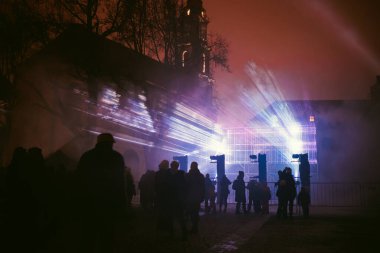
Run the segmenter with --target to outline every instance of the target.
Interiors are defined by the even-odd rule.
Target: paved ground
[[[344,252],[380,252],[380,220],[377,213],[360,212],[347,209],[329,208],[316,208],[313,215],[308,220],[301,217],[296,217],[292,220],[279,220],[273,216],[263,225],[257,233],[253,234],[251,238],[242,245],[236,252],[240,253],[251,252],[259,253],[262,252],[290,252],[294,253],[303,252],[317,253]]]
[[[199,234],[190,234],[185,242],[182,240],[181,233],[178,224],[175,225],[175,233],[173,237],[166,234],[158,234],[155,228],[156,226],[155,217],[150,214],[145,213],[137,207],[130,215],[128,221],[119,226],[115,242],[115,252],[136,252],[140,253],[149,252],[149,253],[156,252],[227,252],[238,249],[242,245],[270,218],[270,215],[256,215],[252,214],[244,215],[235,215],[231,205],[227,213],[207,214],[202,213],[199,230]],[[48,247],[47,252],[79,252],[78,248],[80,237],[80,227],[78,221],[66,221],[58,235],[50,242]]]
[[[298,215],[291,220],[280,220],[274,215],[276,206],[271,207],[271,214],[266,216],[249,214],[250,215],[234,215],[232,204],[226,214],[202,215],[199,234],[189,236],[188,241],[182,241],[178,226],[174,237],[162,234],[157,234],[155,228],[155,220],[153,216],[145,214],[139,209],[135,209],[128,222],[121,225],[115,240],[115,252],[137,252],[141,253],[148,252],[195,252],[199,253],[206,252],[293,252],[380,252],[377,240],[380,240],[380,218],[374,218],[376,213],[363,213],[356,210],[344,208],[311,208],[311,217],[307,220]],[[65,224],[65,229],[50,242],[47,252],[78,252],[79,229],[74,222]]]
[[[370,212],[348,208],[323,208],[311,207],[311,215],[310,219],[305,219],[297,213],[293,219],[278,219],[275,215],[276,206],[271,206],[270,215],[235,215],[232,203],[226,213],[209,214],[201,216],[199,233],[189,235],[188,240],[183,241],[177,224],[174,236],[157,233],[155,228],[156,224],[154,216],[145,213],[140,209],[136,207],[126,220],[120,220],[114,242],[114,252],[121,253],[159,253],[164,252],[195,253],[212,252],[210,253],[234,252],[238,253],[283,252],[299,253],[304,252],[318,253],[343,252],[380,252],[380,223],[379,212],[374,211]],[[39,250],[32,252],[47,253],[73,253],[77,252],[86,253],[79,249],[81,238],[81,222],[68,214],[59,224],[52,234],[46,235],[48,239]],[[31,249],[27,244],[22,248]],[[0,245],[0,253],[3,251]]]

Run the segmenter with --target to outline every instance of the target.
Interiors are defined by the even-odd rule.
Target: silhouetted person
[[[36,196],[38,204],[41,209],[45,204],[47,200],[46,192],[48,176],[47,171],[41,149],[37,147],[33,147],[28,150],[28,160],[29,164],[28,177],[30,178],[33,190],[32,191]]]
[[[125,179],[126,193],[127,207],[131,207],[132,206],[132,202],[133,196],[137,195],[136,194],[136,190],[132,173],[131,172],[131,168],[127,167],[125,167]]]
[[[288,196],[287,185],[286,187],[287,182],[285,177],[285,173],[281,170],[279,170],[278,173],[279,178],[278,183],[277,181],[275,185],[277,188],[276,195],[278,198],[278,203],[277,216],[280,218],[286,218],[287,216],[287,210]]]
[[[271,198],[271,193],[270,189],[265,181],[260,183],[261,193],[262,194],[261,198],[262,214],[269,214],[269,201]]]
[[[290,167],[286,167],[283,172],[286,182],[286,189],[287,199],[289,211],[288,213],[290,218],[293,216],[293,209],[294,201],[296,197],[296,186],[294,178],[292,174],[292,171]]]
[[[218,200],[219,202],[219,211],[221,212],[223,206],[223,212],[226,212],[227,210],[227,204],[228,196],[230,192],[229,190],[229,186],[231,183],[231,181],[227,178],[225,174],[222,177],[220,184],[220,189],[217,190],[220,191],[220,199]]]
[[[171,161],[170,167],[172,175],[173,195],[173,221],[178,221],[181,229],[182,235],[182,239],[186,240],[187,236],[187,232],[185,218],[185,211],[186,189],[186,185],[185,172],[179,169],[179,163],[176,161]]]
[[[172,222],[173,200],[174,197],[172,176],[169,168],[169,160],[163,160],[159,165],[159,169],[156,173],[155,178],[155,203],[157,211],[157,230],[161,231],[165,231],[172,235],[173,232]]]
[[[209,174],[206,174],[205,179],[205,201],[204,199],[205,207],[205,211],[207,214],[210,210],[210,198],[211,188],[213,187],[213,183],[210,178]]]
[[[113,149],[114,139],[112,135],[108,133],[103,133],[97,136],[97,144],[94,148],[86,152],[81,156],[77,169],[80,191],[81,216],[83,223],[83,247],[82,252],[112,252],[112,242],[114,234],[115,225],[119,223],[121,219],[125,214],[126,207],[125,184],[124,169],[125,165],[122,155]]]
[[[33,208],[36,216],[34,220],[35,224],[34,239],[39,248],[43,247],[47,236],[51,235],[52,231],[47,230],[49,229],[50,218],[52,214],[50,209],[51,203],[54,197],[52,186],[50,183],[51,176],[50,173],[45,165],[45,160],[43,156],[41,148],[37,147],[33,147],[28,150],[28,165],[29,169],[27,170],[28,178],[35,203]]]
[[[250,212],[252,205],[253,205],[254,212],[258,214],[259,213],[261,212],[261,190],[257,181],[252,179],[252,180],[249,181],[246,188],[248,189],[249,199],[248,206],[248,210],[246,211]]]
[[[235,190],[235,199],[236,203],[235,214],[240,214],[241,212],[240,210],[242,205],[243,212],[246,213],[247,213],[246,207],[246,203],[245,188],[246,190],[244,179],[244,173],[243,171],[239,171],[239,173],[236,179],[234,180],[232,188]]]
[[[209,189],[208,191],[210,203],[210,211],[208,212],[212,212],[210,213],[214,214],[216,213],[216,199],[215,184],[212,184]]]
[[[19,147],[14,150],[12,158],[10,163],[7,169],[6,180],[6,203],[7,211],[7,215],[13,216],[17,217],[17,212],[23,212],[26,210],[22,210],[26,201],[28,201],[25,194],[30,193],[30,187],[28,184],[27,179],[25,174],[27,167],[28,163],[27,158],[27,150],[21,147]]]
[[[301,205],[302,209],[303,215],[305,218],[309,217],[309,211],[310,199],[310,195],[306,187],[301,187],[301,189],[298,195],[297,200],[298,205]]]
[[[9,243],[13,244],[9,250],[25,250],[25,246],[31,252],[42,250],[47,240],[47,236],[53,233],[49,229],[50,217],[53,215],[49,209],[51,199],[49,198],[52,191],[51,187],[48,183],[48,177],[44,159],[40,148],[36,147],[31,148],[27,151],[20,147],[15,149],[11,163],[8,168],[7,181],[7,207],[6,214],[8,217],[6,226],[10,227],[9,236]],[[21,245],[20,241],[24,242]]]
[[[149,211],[153,210],[154,206],[155,198],[155,172],[151,170],[147,170],[142,176],[140,180],[138,185],[140,192],[140,203],[142,207],[145,211]]]
[[[257,183],[256,180],[252,179],[247,183],[246,189],[247,187],[248,193],[248,201],[247,212],[250,212],[253,205],[253,203],[254,197],[253,199],[254,193],[253,195],[254,191],[254,184]]]
[[[5,219],[5,225],[4,232],[6,247],[6,252],[16,252],[29,251],[34,252],[35,248],[33,237],[36,233],[36,225],[37,209],[35,197],[34,197],[27,172],[30,168],[29,166],[27,150],[21,147],[19,147],[14,150],[11,161],[7,169],[6,180]],[[24,243],[20,243],[21,240]]]
[[[204,200],[205,191],[204,186],[204,178],[203,174],[199,171],[198,167],[198,163],[192,161],[189,171],[186,176],[187,190],[186,209],[191,221],[192,226],[190,232],[193,233],[198,233],[199,214],[201,202]]]
[[[301,184],[302,187],[306,187],[307,190],[310,190],[310,165],[307,154],[302,154],[300,157],[299,172],[300,176]]]

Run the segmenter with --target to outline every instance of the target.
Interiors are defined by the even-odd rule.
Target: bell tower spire
[[[207,28],[209,20],[203,7],[203,0],[188,0],[181,10],[179,17],[179,24],[177,46],[176,61],[177,67],[181,68],[192,77],[191,86],[191,93],[195,96],[195,100],[206,108],[209,108],[206,113],[211,117],[215,116],[213,108],[214,108],[213,97],[213,85],[214,81],[211,77],[210,64],[210,48],[208,44],[207,35],[208,35]]]
[[[210,51],[207,40],[207,27],[209,22],[206,11],[203,7],[203,0],[188,0],[186,4],[183,8],[180,14],[179,21],[180,26],[179,31],[179,37],[177,61],[177,65],[182,67],[189,71],[191,71],[208,78],[210,75],[210,69],[209,65]]]

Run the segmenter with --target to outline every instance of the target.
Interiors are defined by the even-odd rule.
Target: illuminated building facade
[[[8,157],[16,146],[41,147],[46,157],[53,157],[58,154],[76,161],[85,150],[93,147],[96,135],[101,132],[113,133],[117,142],[114,147],[123,154],[127,165],[132,168],[135,178],[139,178],[146,169],[156,169],[161,159],[171,159],[176,155],[188,155],[195,160],[204,159],[201,152],[211,148],[210,144],[221,140],[220,129],[209,115],[215,115],[215,111],[206,106],[213,103],[206,98],[203,87],[197,83],[193,73],[189,73],[184,69],[162,64],[126,48],[119,44],[88,32],[79,27],[72,27],[64,33],[46,48],[19,68],[15,81],[18,92],[18,101],[12,112],[12,130],[9,137],[10,143],[8,153]]]
[[[13,111],[9,150],[4,156],[8,157],[16,146],[38,146],[42,148],[45,156],[50,157],[58,151],[74,160],[78,159],[80,153],[92,146],[95,134],[102,132],[114,133],[126,161],[134,161],[129,166],[138,170],[137,177],[147,169],[155,169],[161,159],[170,159],[175,155],[189,155],[190,159],[208,161],[208,150],[218,146],[221,136],[220,127],[215,124],[216,114],[213,104],[212,91],[213,81],[210,76],[209,49],[207,42],[207,31],[208,19],[201,1],[189,0],[182,6],[178,18],[178,41],[176,51],[176,67],[162,64],[114,42],[90,33],[77,26],[71,27],[53,42],[19,68],[15,82],[20,94],[20,99]]]
[[[379,134],[378,127],[380,123],[377,108],[373,106],[369,100],[353,100],[349,101],[337,100],[317,100],[313,101],[285,101],[275,102],[257,115],[251,122],[251,126],[245,127],[225,129],[226,149],[226,172],[234,177],[238,170],[245,170],[247,178],[258,175],[258,163],[250,160],[249,155],[261,153],[266,154],[268,171],[267,176],[268,181],[278,181],[277,171],[287,166],[291,167],[295,176],[299,176],[299,160],[291,158],[293,154],[308,154],[310,169],[311,182],[339,182],[347,180],[373,180],[372,176],[378,172],[378,156],[379,152],[377,138]]]

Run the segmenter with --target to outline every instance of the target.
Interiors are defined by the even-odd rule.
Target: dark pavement
[[[114,244],[115,252],[220,252],[345,252],[380,252],[378,244],[380,240],[380,222],[376,212],[363,212],[357,209],[347,208],[329,208],[311,207],[311,215],[310,219],[305,219],[298,213],[291,219],[278,219],[275,215],[276,206],[271,206],[271,215],[263,215],[247,214],[235,215],[233,211],[234,204],[231,204],[227,213],[207,214],[202,214],[200,222],[200,230],[198,234],[190,234],[186,241],[182,240],[178,223],[175,227],[175,236],[159,233],[155,229],[155,217],[145,213],[137,207],[130,215],[127,221],[120,222],[115,238]],[[44,252],[79,252],[78,247],[80,235],[80,228],[76,221],[67,221],[60,232],[49,243]]]
[[[295,253],[300,252],[309,252],[313,253],[322,252],[326,253],[333,252],[380,252],[380,219],[378,216],[379,212],[374,210],[371,212],[348,208],[318,208],[316,207],[311,209],[313,213],[311,217],[307,219],[297,216],[290,220],[280,220],[273,216],[247,241],[236,252],[240,253],[247,252],[290,252]]]

